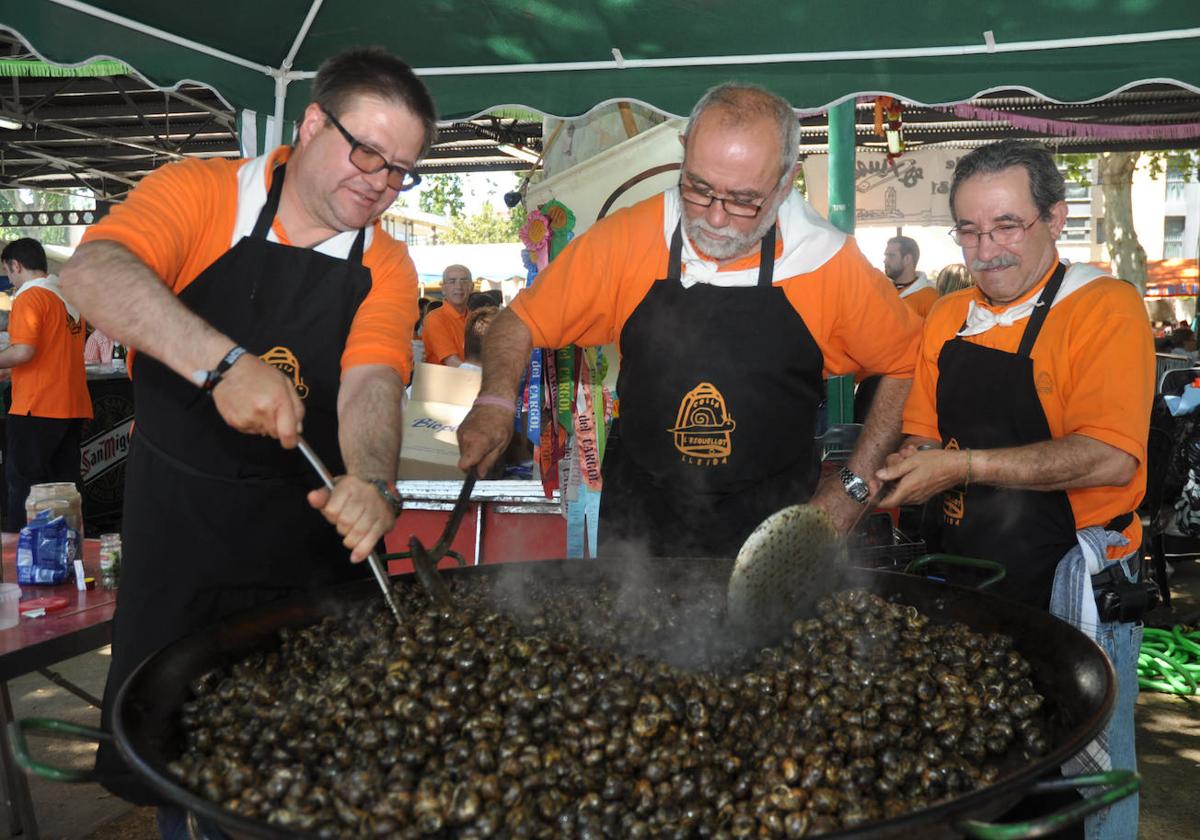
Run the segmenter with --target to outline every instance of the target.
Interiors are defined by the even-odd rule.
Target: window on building
[[[1095,225],[1095,241],[1098,245],[1106,243],[1105,217],[1097,217]]]
[[[1166,216],[1164,222],[1164,238],[1163,259],[1183,258],[1183,239],[1185,227],[1186,217],[1182,216]]]
[[[1183,167],[1176,163],[1170,163],[1167,168],[1166,175],[1166,201],[1171,202],[1184,202],[1185,184],[1189,181],[1188,174]]]
[[[1090,188],[1068,179],[1066,183],[1066,200],[1071,201],[1090,201]]]
[[[1083,215],[1078,216],[1070,216],[1066,219],[1066,223],[1060,237],[1060,241],[1071,242],[1089,242],[1091,234],[1090,217]]]

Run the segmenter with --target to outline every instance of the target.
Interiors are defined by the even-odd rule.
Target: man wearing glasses
[[[866,480],[898,440],[899,418],[917,345],[919,321],[848,238],[817,215],[794,189],[800,126],[789,103],[760,88],[731,84],[712,89],[696,104],[683,137],[684,155],[679,186],[602,220],[573,242],[492,323],[485,346],[481,397],[460,428],[461,468],[487,471],[507,444],[518,383],[531,347],[620,343],[619,413],[604,452],[599,551],[603,554],[629,549],[660,555],[731,556],[759,522],[781,507],[809,500],[818,482],[813,433],[825,376],[862,371],[885,375],[875,410],[843,475],[833,477],[814,498],[846,530],[869,495]]]
[[[903,414],[907,443],[877,478],[898,481],[884,505],[921,502],[941,493],[942,549],[950,553],[996,560],[1008,568],[999,593],[1056,614],[1088,631],[1106,649],[1118,673],[1119,699],[1103,750],[1090,749],[1072,764],[1074,771],[1134,767],[1133,718],[1141,614],[1145,608],[1145,588],[1134,586],[1142,529],[1136,511],[1146,485],[1146,452],[1155,368],[1152,332],[1142,300],[1134,287],[1085,264],[1068,265],[1060,261],[1055,244],[1067,218],[1064,181],[1048,151],[1033,144],[1005,141],[976,149],[958,161],[951,188],[952,231],[977,286],[948,295],[927,316],[913,387]],[[1087,836],[1126,838],[1137,836],[1137,796],[1088,819]]]
[[[429,94],[407,65],[382,51],[358,49],[333,57],[320,68],[294,144],[249,161],[190,160],[163,167],[145,178],[123,203],[92,229],[62,274],[64,292],[99,329],[138,352],[132,366],[137,412],[126,484],[122,576],[105,710],[130,670],[153,650],[238,609],[363,574],[360,562],[393,525],[399,508],[393,489],[402,427],[401,402],[412,364],[409,340],[417,315],[417,276],[405,246],[392,240],[377,223],[381,213],[418,180],[412,170],[434,140],[437,117]],[[326,491],[296,448],[300,432],[339,479],[335,491]],[[116,756],[102,749],[101,765]],[[139,800],[139,791],[117,791]]]

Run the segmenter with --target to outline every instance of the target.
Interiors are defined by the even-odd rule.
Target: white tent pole
[[[876,50],[681,57],[676,58],[604,60],[576,62],[509,64],[413,68],[417,74],[423,76],[446,76],[480,74],[506,74],[540,72],[568,72],[585,70],[640,69],[671,67],[683,67],[865,60],[987,54],[1080,48],[1200,38],[1200,28],[1154,32],[1006,43],[984,43],[956,46],[903,48]],[[316,75],[310,71],[293,74],[301,79]]]
[[[314,0],[304,20],[280,69],[286,72],[291,70],[295,57],[324,1],[322,0]],[[277,118],[282,118],[282,114],[276,113]]]
[[[275,72],[271,67],[254,62],[218,49],[165,31],[107,11],[76,0],[49,0],[54,3],[88,15],[96,17],[129,29],[241,66],[269,75]]]
[[[274,102],[275,100],[274,119],[268,123],[266,142],[264,149],[264,153],[281,145],[284,120],[284,111],[288,82],[287,75],[281,74],[274,77],[275,93]]]

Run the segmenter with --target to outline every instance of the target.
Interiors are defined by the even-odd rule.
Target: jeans
[[[1134,712],[1138,693],[1136,669],[1144,629],[1140,623],[1107,623],[1102,626],[1097,641],[1110,659],[1117,677],[1118,696],[1110,719],[1107,725],[1108,740],[1113,769],[1137,770],[1136,758]],[[1137,792],[1107,808],[1088,816],[1085,821],[1085,835],[1088,840],[1130,840],[1137,837],[1138,825],[1139,797]]]
[[[156,819],[160,837],[164,840],[189,840],[190,836],[188,828],[188,814],[184,809],[174,806],[159,806],[156,811]]]

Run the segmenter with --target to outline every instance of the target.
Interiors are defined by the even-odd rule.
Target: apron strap
[[[257,239],[266,239],[277,212],[286,171],[286,164],[281,164],[273,170],[271,186],[268,192],[267,199],[259,214],[251,236]]]
[[[671,241],[667,271],[665,279],[678,282],[681,277],[682,232],[682,221],[675,228]]]
[[[770,288],[773,281],[774,255],[776,238],[776,227],[773,225],[761,241],[760,256],[760,270],[757,284],[759,288]],[[682,236],[682,222],[680,222],[673,233],[671,241],[667,271],[665,279],[679,282],[681,275]]]
[[[286,172],[286,164],[280,164],[272,171],[272,180],[266,201],[257,218],[251,237],[258,239],[266,239],[277,213]],[[352,264],[361,265],[365,246],[365,228],[360,228],[346,259]]]
[[[1066,268],[1063,263],[1059,262],[1053,274],[1041,294],[1032,314],[1029,319],[1020,344],[1017,355],[1023,357],[1029,356],[1063,281]]]
[[[761,241],[760,256],[760,268],[757,286],[761,289],[768,289],[772,286],[773,278],[773,271],[775,258],[776,226],[773,224]]]

